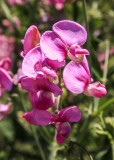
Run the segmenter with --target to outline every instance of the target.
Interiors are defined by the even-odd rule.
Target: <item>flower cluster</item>
[[[14,41],[16,41],[12,38],[10,38],[5,35],[1,34],[0,37],[0,46],[1,44],[0,51],[0,98],[3,97],[4,94],[6,90],[9,91],[11,91],[13,83],[13,81],[10,75],[9,76],[9,72],[11,69],[12,65],[12,61],[9,56],[10,56],[10,55],[14,48]],[[10,109],[10,108],[9,104],[0,104],[0,120],[4,118],[4,116],[8,114]]]
[[[78,122],[81,118],[81,112],[77,106],[71,106],[61,110],[58,107],[55,113],[51,113],[47,110],[53,106],[55,102],[55,96],[61,96],[62,92],[61,88],[58,87],[54,80],[58,77],[56,70],[64,66],[63,74],[63,78],[64,84],[67,89],[73,93],[79,94],[83,93],[89,96],[97,97],[101,97],[105,96],[106,92],[107,92],[105,86],[99,82],[93,82],[90,72],[86,56],[90,54],[88,50],[81,47],[86,41],[87,37],[87,33],[83,26],[75,22],[68,20],[63,20],[54,24],[51,31],[47,31],[41,36],[36,26],[33,25],[28,28],[25,35],[24,40],[22,40],[23,46],[23,50],[20,55],[23,57],[22,68],[24,75],[19,81],[23,89],[27,90],[29,94],[29,97],[33,107],[33,111],[27,112],[22,116],[31,124],[34,125],[46,125],[55,123],[55,126],[57,130],[57,134],[56,138],[58,143],[63,143],[65,138],[69,137],[71,129],[69,122]],[[65,62],[66,58],[70,58],[71,61],[65,66]]]

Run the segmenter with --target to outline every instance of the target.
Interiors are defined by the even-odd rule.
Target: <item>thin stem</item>
[[[36,142],[37,147],[41,154],[42,160],[46,160],[42,147],[41,147],[39,139],[35,129],[33,125],[32,127],[30,124],[30,128],[32,132],[34,138]],[[22,105],[25,112],[27,112],[27,107],[23,104],[25,104],[24,101],[23,97],[25,96],[22,95],[21,88],[17,87],[19,88],[19,93]]]
[[[114,142],[111,143],[112,153],[112,160],[114,160]]]
[[[88,155],[90,160],[94,160],[93,159],[91,155],[86,148],[79,143],[77,142],[70,141],[69,144],[73,144],[72,143],[77,145],[83,149]]]
[[[87,48],[90,52],[91,47],[90,34],[89,30],[89,26],[88,21],[87,14],[86,1],[84,0],[82,0],[84,13],[84,17],[87,31],[88,35],[87,38],[88,36],[87,41]],[[88,56],[88,59],[91,72],[92,70],[92,63],[91,56]]]
[[[105,60],[104,68],[103,79],[103,83],[106,84],[107,78],[108,69],[108,65],[109,53],[109,47],[110,45],[108,39],[106,42],[106,47]]]
[[[33,134],[34,138],[36,142],[37,147],[39,150],[41,154],[42,160],[46,160],[43,150],[40,144],[39,137],[38,139],[37,133],[34,127],[35,126],[30,126],[31,128],[31,130]]]
[[[59,107],[62,108],[62,96],[61,95],[57,97],[56,110],[55,112],[58,112],[59,111]],[[61,82],[62,84],[62,76],[61,69],[59,69],[58,82],[59,87],[62,89]]]

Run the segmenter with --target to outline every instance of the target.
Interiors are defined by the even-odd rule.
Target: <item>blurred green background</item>
[[[14,4],[13,6],[9,5],[7,0],[0,0],[0,34],[3,34],[15,38],[14,50],[11,56],[13,60],[12,74],[15,75],[22,61],[20,53],[23,49],[21,42],[29,25],[36,25],[38,28],[41,34],[47,30],[51,30],[54,23],[60,20],[65,19],[76,21],[85,27],[87,27],[88,33],[88,40],[84,47],[90,51],[90,58],[88,59],[92,77],[93,77],[94,81],[99,81],[106,85],[107,91],[107,95],[101,99],[97,98],[88,97],[83,94],[75,95],[71,93],[63,87],[62,104],[63,108],[73,105],[79,106],[82,114],[81,122],[71,124],[72,130],[69,138],[70,142],[61,145],[57,144],[55,137],[56,136],[55,125],[50,125],[45,127],[39,126],[30,126],[22,117],[23,113],[32,109],[27,92],[21,89],[19,84],[13,86],[13,89],[10,93],[6,92],[4,96],[0,99],[0,103],[5,103],[7,102],[11,104],[12,111],[4,120],[0,121],[0,160],[87,160],[91,159],[90,154],[94,160],[114,160],[114,53],[114,4],[113,0],[86,0],[86,8],[84,8],[84,0],[77,0],[71,4],[65,4],[63,9],[59,11],[42,0],[30,0],[22,5]],[[3,24],[4,19],[8,19],[13,28],[13,31]],[[104,60],[99,63],[98,57],[100,53],[104,53]],[[15,16],[20,20],[20,27],[13,21]],[[87,150],[89,152],[88,156]]]

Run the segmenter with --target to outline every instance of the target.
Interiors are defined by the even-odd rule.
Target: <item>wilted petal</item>
[[[92,83],[88,85],[84,92],[85,95],[86,93],[86,95],[100,98],[105,96],[107,92],[105,85],[104,85],[99,82],[94,82],[96,83]]]
[[[41,47],[41,48],[43,52],[49,59],[54,60],[58,60],[60,62],[64,61],[67,51],[66,51],[64,43],[58,38],[54,32],[50,31],[46,31],[46,33],[45,31],[43,35],[42,35],[40,43]]]
[[[71,129],[71,128],[70,124],[66,122],[67,123],[64,123],[56,124],[57,134],[56,138],[58,143],[60,144],[64,143],[64,139],[69,137]]]
[[[60,38],[66,45],[71,46],[71,45],[76,43],[81,46],[82,45],[86,42],[87,37],[87,33],[84,27],[77,23],[69,20],[64,20],[60,21],[54,24],[53,26],[53,30]]]
[[[73,61],[69,62],[66,66],[63,72],[63,75],[64,83],[67,89],[74,93],[78,94],[83,93],[83,92],[88,84],[89,84],[91,78],[89,69],[87,61],[85,57],[84,57],[83,61],[79,63],[77,63]]]
[[[76,122],[80,121],[81,117],[81,113],[79,108],[76,106],[72,106],[68,107],[64,109],[59,111],[58,114],[59,118],[61,123],[68,122]]]
[[[55,101],[55,99],[53,93],[45,91],[38,91],[37,93],[33,93],[29,92],[29,96],[32,104],[34,108],[41,109],[42,110],[46,110],[54,105]]]
[[[41,125],[42,126],[49,125],[51,120],[51,113],[47,111],[35,109],[29,112],[24,113],[23,118],[25,118],[30,124],[35,125]]]
[[[22,70],[25,75],[31,77],[36,77],[37,76],[37,72],[35,70],[35,64],[39,62],[39,65],[42,65],[42,63],[44,60],[44,56],[42,52],[41,51],[40,47],[38,47],[40,46],[36,47],[29,51],[26,55],[23,60],[22,66]]]
[[[40,41],[40,34],[36,26],[33,25],[29,27],[26,32],[24,39],[24,44],[23,49],[24,47],[24,55],[26,55],[28,51],[29,51],[33,48],[37,46],[37,45]]]
[[[12,79],[9,75],[4,69],[0,68],[0,83],[4,89],[8,90],[9,92],[12,88],[12,84],[13,85]]]

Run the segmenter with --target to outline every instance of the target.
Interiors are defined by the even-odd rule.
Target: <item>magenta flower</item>
[[[83,61],[79,63],[77,63],[73,61],[69,62],[66,66],[63,72],[63,76],[64,82],[65,85],[68,90],[74,93],[79,94],[85,92],[83,93],[89,96],[98,97],[100,97],[98,98],[105,96],[107,92],[105,86],[99,82],[91,83],[92,81],[89,69],[88,63],[86,57],[84,57]]]
[[[0,59],[10,56],[10,55],[14,50],[14,45],[15,39],[11,37],[9,37],[5,35],[1,34],[3,35],[0,35]]]
[[[22,5],[23,5],[23,0],[8,0],[8,4],[12,6],[15,4]]]
[[[22,69],[23,73],[27,76],[36,78],[37,77],[42,75],[45,76],[54,77],[52,78],[57,77],[57,75],[55,71],[56,70],[51,69],[51,68],[48,64],[50,63],[46,63],[46,60],[43,53],[42,52],[40,48],[40,46],[38,46],[34,48],[27,53],[24,58],[22,65]]]
[[[30,26],[27,30],[25,34],[24,40],[22,40],[23,46],[23,50],[25,50],[21,52],[21,56],[23,56],[23,57],[32,49],[37,46],[38,43],[39,45],[40,41],[40,34],[36,26],[32,25],[33,26]]]
[[[12,84],[12,79],[9,75],[4,69],[0,68],[0,99],[2,97],[5,91],[6,90],[10,91],[12,88],[13,82]]]
[[[10,113],[11,109],[9,105],[10,104],[0,104],[0,120],[2,120],[6,115]]]
[[[6,70],[7,71],[11,70],[12,64],[12,60],[8,57],[6,58],[2,58],[4,59],[0,60],[0,67]]]
[[[80,46],[84,44],[86,41],[87,37],[87,33],[84,27],[77,23],[69,20],[64,20],[58,22],[53,25],[53,31],[47,31],[42,35],[40,43],[41,47],[42,50],[47,57],[52,60],[56,60],[59,62],[57,63],[64,61],[66,56],[66,55],[72,60],[78,62],[82,61],[84,57],[84,55],[89,55],[89,53],[86,49],[82,49]]]
[[[66,108],[62,110],[61,110],[56,114],[51,114],[50,112],[42,110],[34,109],[33,111],[27,112],[23,115],[23,119],[24,117],[30,124],[35,125],[39,125],[44,126],[46,125],[55,123],[56,128],[57,130],[57,134],[56,138],[58,143],[61,144],[63,143],[65,138],[68,138],[70,134],[71,128],[70,124],[67,122],[76,122],[80,121],[81,117],[81,113],[78,107],[74,106],[71,106]]]
[[[20,83],[21,83],[23,89],[27,90],[29,92],[29,96],[32,104],[34,108],[39,108],[37,109],[45,110],[53,106],[55,102],[54,95],[57,96],[62,94],[62,91],[56,84],[52,83],[47,79],[43,77],[42,77],[35,79],[27,77],[22,77],[24,78],[20,79]]]
[[[45,0],[51,5],[55,5],[55,8],[58,10],[60,10],[64,8],[64,0]]]

